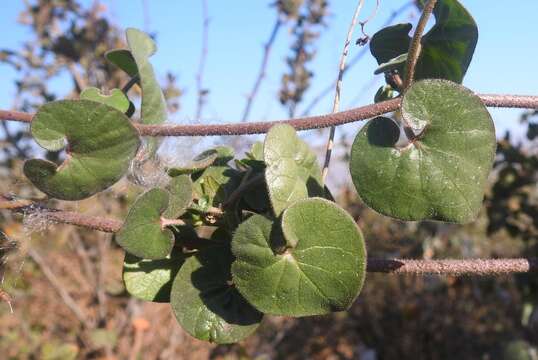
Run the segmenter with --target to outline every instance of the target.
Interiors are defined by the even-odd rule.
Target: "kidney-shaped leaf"
[[[415,79],[439,78],[461,83],[472,58],[478,39],[478,28],[470,13],[456,0],[438,0],[433,11],[436,21],[435,25],[423,36],[421,53],[415,69]],[[372,36],[370,47],[372,54],[380,65],[407,52],[411,39],[408,34],[411,28],[411,24],[400,24],[384,28]],[[399,70],[403,69],[402,65]]]
[[[324,195],[321,177],[321,172],[315,155],[309,148],[307,144],[298,137],[294,128],[289,125],[284,124],[273,126],[266,135],[264,146],[264,160],[266,164],[265,177],[272,206],[277,217],[292,203],[303,198]]]
[[[363,285],[366,268],[366,250],[361,232],[352,217],[332,202],[319,198],[311,198],[296,202],[283,212],[282,229],[270,220],[260,215],[254,215],[239,226],[232,241],[232,250],[237,259],[232,266],[233,281],[243,296],[254,306],[262,312],[275,315],[302,316],[318,315],[347,309],[356,298]],[[283,246],[288,246],[286,250],[282,252]]]
[[[40,146],[51,151],[58,151],[67,146],[66,159],[60,167],[49,161],[38,159],[31,159],[24,163],[24,174],[37,188],[52,197],[64,200],[78,200],[86,198],[109,187],[118,181],[129,168],[129,164],[135,155],[140,143],[137,131],[122,112],[109,106],[88,100],[63,100],[49,103],[42,106],[34,117],[31,127],[31,134]]]
[[[169,302],[172,283],[177,273],[181,267],[185,259],[183,253],[179,250],[174,250],[166,258],[157,260],[146,259],[142,259],[128,253],[125,254],[123,269],[123,279],[127,292],[133,296],[142,300],[156,302]]]
[[[354,142],[351,152],[350,169],[352,178],[359,195],[366,204],[382,214],[404,220],[415,220],[430,219],[461,223],[473,220],[481,207],[485,186],[495,155],[496,142],[493,122],[481,100],[469,90],[457,84],[442,80],[425,80],[413,84],[404,95],[402,102],[402,115],[417,132],[422,132],[416,139],[403,148],[395,146],[399,136],[399,129],[392,120],[382,117],[374,119],[361,129]]]
[[[154,188],[139,196],[130,209],[128,214],[122,227],[116,236],[117,243],[127,252],[140,258],[147,259],[163,259],[170,254],[174,244],[174,236],[171,230],[162,228],[161,223],[161,216],[168,207],[169,201],[169,193],[163,189]]]
[[[251,334],[258,327],[263,315],[248,303],[231,283],[230,266],[233,259],[228,247],[213,246],[200,251],[195,255],[187,259],[174,280],[171,295],[171,306],[178,321],[184,330],[196,338],[221,344],[237,342]]]
[[[125,95],[120,89],[112,89],[109,95],[103,95],[99,89],[94,87],[90,87],[83,90],[80,95],[80,99],[89,100],[105,104],[114,108],[124,113],[126,113],[130,106],[129,99]]]

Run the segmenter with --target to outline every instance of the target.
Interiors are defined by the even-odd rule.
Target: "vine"
[[[401,274],[492,275],[538,271],[537,258],[506,259],[438,260],[386,259],[369,258],[364,237],[355,220],[335,202],[314,153],[296,131],[336,126],[355,121],[368,120],[358,133],[352,146],[349,167],[357,193],[366,205],[382,215],[406,221],[433,220],[462,224],[474,221],[482,206],[486,182],[494,162],[496,143],[494,124],[486,107],[538,108],[538,96],[504,95],[479,95],[460,85],[470,63],[478,37],[477,26],[468,11],[456,0],[427,1],[413,37],[409,37],[411,23],[385,27],[371,37],[371,51],[380,66],[375,72],[384,74],[387,84],[378,91],[374,104],[338,112],[339,88],[352,31],[362,4],[360,0],[351,24],[340,66],[333,114],[278,121],[211,125],[167,125],[167,105],[150,60],[158,48],[148,35],[134,28],[126,31],[128,49],[114,49],[106,53],[107,60],[131,77],[122,90],[114,88],[108,96],[95,88],[83,88],[79,99],[53,101],[41,106],[36,114],[0,110],[0,119],[29,123],[32,137],[43,148],[53,153],[65,149],[66,155],[62,165],[43,159],[28,159],[23,166],[24,176],[47,197],[36,200],[1,195],[0,208],[27,215],[39,214],[52,222],[70,224],[113,234],[117,244],[125,250],[123,277],[127,291],[134,297],[148,301],[169,303],[180,325],[193,337],[218,343],[234,343],[253,333],[266,314],[302,317],[347,310],[358,296],[369,272]],[[236,156],[234,149],[222,145],[203,152],[185,166],[167,168],[165,185],[147,189],[136,198],[123,221],[49,207],[49,200],[74,201],[85,199],[110,188],[140,163],[155,158],[161,136],[236,135],[266,133],[265,140],[254,144],[243,156]],[[297,56],[290,58],[291,78],[301,78],[302,87],[292,90],[289,82],[284,81],[287,90],[281,99],[293,117],[296,105],[308,85],[309,76],[301,77],[307,57],[302,52],[309,33],[304,25],[322,25],[327,5],[322,1],[310,1],[318,11],[300,15],[294,31],[298,37]],[[132,119],[134,106],[126,92],[137,83],[143,93],[139,120]],[[298,14],[301,3],[276,2],[285,14]],[[198,115],[202,114],[202,61],[200,69]],[[430,14],[435,16],[436,24],[423,36],[424,28]],[[36,252],[29,253],[36,262],[45,264]],[[267,46],[266,55],[279,24],[279,20]],[[67,305],[72,303],[68,295],[60,293]],[[243,119],[248,118],[250,99]]]

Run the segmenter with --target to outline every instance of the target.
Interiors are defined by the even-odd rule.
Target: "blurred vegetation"
[[[252,359],[538,359],[538,281],[531,275],[486,278],[422,277],[369,274],[361,295],[349,312],[330,316],[295,319],[268,317],[257,333],[239,345],[215,346],[191,338],[181,330],[165,304],[143,303],[127,296],[121,278],[123,254],[109,235],[68,226],[52,225],[37,216],[20,217],[0,210],[0,299],[0,357],[7,359]],[[521,124],[527,128],[526,140],[515,143],[508,132],[498,142],[498,154],[482,214],[476,222],[463,226],[432,222],[404,223],[381,216],[366,208],[349,188],[339,189],[338,201],[357,219],[365,235],[370,257],[459,258],[536,256],[538,243],[538,112],[528,112],[521,115]],[[0,49],[0,61],[14,67],[18,73],[13,109],[33,112],[41,104],[61,96],[76,97],[82,87],[95,86],[106,90],[122,86],[127,80],[122,73],[104,62],[104,51],[124,45],[120,29],[108,19],[106,7],[97,1],[87,8],[72,0],[40,0],[31,2],[20,16],[19,21],[31,29],[32,37],[18,49]],[[315,53],[316,40],[325,25],[330,5],[325,1],[277,1],[274,8],[287,18],[293,39],[287,61],[289,69],[282,77],[281,104],[293,115],[314,75],[306,66]],[[21,174],[22,161],[34,152],[26,127],[1,122],[0,193],[30,198],[38,195]],[[140,190],[125,181],[108,191],[76,204],[61,203],[63,207],[91,214],[123,218],[128,204]],[[173,74],[168,73],[164,85],[171,111],[179,111],[181,91]],[[56,95],[49,89],[49,80],[60,73],[68,74],[73,82],[72,91]],[[63,293],[75,303],[69,306]],[[6,302],[11,298],[13,314]]]

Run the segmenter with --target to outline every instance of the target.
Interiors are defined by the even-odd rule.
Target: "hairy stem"
[[[298,131],[325,128],[364,120],[397,110],[400,105],[401,98],[397,98],[332,114],[322,115],[291,119],[263,122],[237,123],[201,125],[175,125],[171,124],[153,125],[134,124],[142,136],[222,136],[256,134],[266,133],[272,126],[283,123],[291,125]],[[477,94],[485,105],[489,107],[511,108],[538,109],[538,96],[493,94]],[[21,112],[0,110],[0,120],[9,120],[30,123],[34,114]]]
[[[404,90],[408,88],[413,81],[415,72],[415,68],[421,51],[421,41],[423,33],[429,18],[433,10],[437,0],[428,0],[424,7],[409,47],[407,60],[406,65],[405,77],[403,87]]]
[[[339,111],[342,81],[345,69],[346,60],[348,55],[354,29],[355,29],[360,12],[364,4],[364,0],[359,0],[358,2],[353,16],[348,31],[341,56],[339,66],[338,75],[335,88],[335,97],[334,97],[332,113],[336,113]],[[333,148],[334,146],[335,126],[331,126],[328,140],[326,148],[326,152],[324,164],[322,172],[322,183],[324,183],[327,176]]]

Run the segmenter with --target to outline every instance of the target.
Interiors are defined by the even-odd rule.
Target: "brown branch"
[[[413,81],[414,77],[415,69],[421,50],[421,38],[429,18],[433,10],[437,0],[428,0],[424,7],[409,47],[408,54],[405,71],[405,77],[403,87],[404,90],[408,88]]]
[[[277,35],[279,30],[283,23],[283,22],[278,15],[268,40],[264,46],[264,50],[262,60],[258,74],[252,89],[248,95],[246,104],[243,113],[242,117],[241,122],[247,122],[253,102],[258,92],[260,86],[262,82],[266,75],[266,70],[268,63],[269,57],[272,47]]]
[[[397,274],[405,274],[426,275],[430,274],[441,275],[448,275],[461,276],[465,275],[486,276],[492,276],[505,274],[520,273],[538,272],[538,258],[520,258],[518,259],[471,259],[461,260],[457,259],[437,260],[383,259],[368,259],[367,272],[373,272]]]
[[[205,99],[207,95],[207,91],[203,87],[203,76],[207,57],[208,49],[209,24],[208,9],[207,0],[202,0],[202,14],[203,18],[202,41],[202,48],[200,58],[198,71],[196,76],[197,90],[198,96],[196,112],[196,120],[198,121],[201,119],[203,107],[205,103]]]
[[[340,59],[337,78],[335,88],[335,93],[332,111],[333,114],[339,111],[341,92],[342,82],[348,53],[352,38],[353,32],[356,26],[359,14],[364,4],[364,0],[359,0],[352,18],[347,34],[342,53]],[[329,136],[326,147],[324,165],[322,171],[322,183],[324,183],[328,173],[332,152],[334,146],[335,126],[331,126]]]
[[[238,123],[199,125],[176,125],[172,124],[152,125],[135,124],[141,136],[217,136],[259,134],[266,133],[273,125],[283,123],[291,125],[298,131],[325,128],[364,120],[397,110],[400,104],[400,99],[396,98],[382,102],[368,105],[332,114],[265,122]],[[490,107],[538,109],[538,96],[490,94],[477,94],[486,106]],[[33,114],[14,111],[8,111],[0,110],[0,120],[10,120],[31,123]]]
[[[463,260],[457,259],[435,260],[389,259],[383,259],[369,258],[367,264],[367,272],[377,273],[428,275],[428,274],[460,276],[464,275],[487,276],[493,276],[505,274],[538,272],[538,258],[500,259],[467,259]],[[80,213],[50,209],[38,208],[46,218],[59,223],[64,223],[105,232],[117,232],[121,227],[121,221],[100,217],[88,216]],[[29,211],[37,211],[37,208],[25,206],[18,209],[19,212]],[[259,180],[257,176],[244,183],[245,187]],[[9,210],[17,210],[12,208]]]

